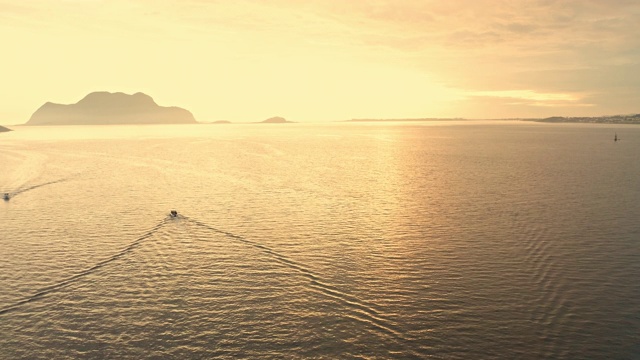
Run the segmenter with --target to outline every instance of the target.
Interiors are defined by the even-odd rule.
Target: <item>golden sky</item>
[[[640,113],[640,0],[436,0],[353,0],[0,0],[0,124],[24,123],[43,102],[74,103],[92,91],[143,92],[153,97],[159,105],[185,107],[200,121],[258,121],[278,115],[294,121],[324,121],[364,118],[462,117],[475,118],[534,117]]]

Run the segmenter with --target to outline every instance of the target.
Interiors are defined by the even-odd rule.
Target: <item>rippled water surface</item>
[[[136,126],[14,128],[14,132],[0,134],[0,191],[12,195],[10,201],[0,201],[0,359],[154,358],[381,358],[485,359],[489,358],[630,359],[640,356],[640,127],[603,125],[562,125],[529,123],[449,122],[437,123]],[[180,211],[177,218],[168,217],[170,208]],[[623,141],[612,142],[616,131]]]

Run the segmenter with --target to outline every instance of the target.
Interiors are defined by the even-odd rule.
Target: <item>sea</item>
[[[0,134],[0,192],[9,194],[9,200],[0,200],[0,359],[640,359],[640,126],[604,124],[553,124],[524,121],[429,121],[413,122],[69,126],[45,127],[14,126],[12,132]]]

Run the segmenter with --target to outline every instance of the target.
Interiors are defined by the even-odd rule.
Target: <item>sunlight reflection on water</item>
[[[479,122],[441,123],[333,124],[58,127],[18,127],[0,138],[0,192],[11,192],[13,198],[0,204],[2,223],[0,281],[0,358],[366,358],[628,358],[637,353],[639,283],[629,280],[640,276],[639,173],[640,128],[619,126],[615,131],[625,134],[625,142],[612,143],[609,126]],[[180,218],[168,219],[168,210],[179,209]]]

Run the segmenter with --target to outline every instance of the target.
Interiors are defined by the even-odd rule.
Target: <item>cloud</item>
[[[530,90],[508,90],[504,91],[480,91],[471,93],[468,95],[474,96],[495,97],[504,98],[519,99],[540,102],[565,102],[574,103],[580,100],[580,96],[568,93],[541,93]]]
[[[189,94],[187,89],[223,83],[225,88],[241,88],[238,93],[245,93],[247,87],[269,87],[278,82],[318,89],[343,87],[348,83],[352,93],[369,94],[371,83],[396,84],[398,96],[378,110],[401,118],[411,108],[411,114],[424,110],[427,117],[437,108],[424,100],[438,98],[437,104],[449,102],[449,116],[467,116],[474,111],[483,111],[494,116],[522,111],[524,116],[566,111],[570,114],[627,111],[635,107],[640,89],[640,2],[632,0],[517,0],[387,0],[365,1],[324,0],[246,0],[230,1],[196,0],[63,1],[33,0],[26,2],[0,0],[0,35],[7,39],[3,49],[9,60],[3,75],[17,83],[56,78],[57,74],[81,73],[76,81],[67,83],[75,95],[95,83],[134,86],[139,83],[149,84],[168,99],[181,96],[185,99],[200,97],[203,109],[208,105],[202,94]],[[158,72],[182,85],[179,92],[175,87],[159,89]],[[363,101],[340,104],[347,114],[362,113],[358,107],[372,102]],[[331,91],[314,92],[317,102],[329,101]],[[110,72],[129,71],[126,77],[100,77]],[[283,87],[283,98],[294,96],[302,103],[299,93],[287,93],[291,87]],[[381,100],[385,92],[370,94]],[[358,73],[358,69],[369,69],[365,76]],[[106,69],[99,73],[93,72],[94,67]],[[448,116],[444,111],[438,111],[436,116]]]

